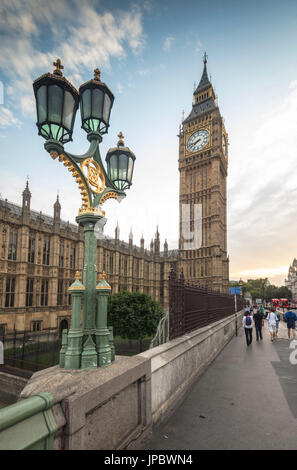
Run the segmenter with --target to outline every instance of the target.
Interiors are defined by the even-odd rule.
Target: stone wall
[[[189,389],[191,385],[215,358],[234,335],[236,330],[236,318],[238,329],[242,323],[242,313],[239,312],[224,319],[152,349],[139,354],[140,357],[151,360],[151,371],[152,421],[155,423],[174,409]]]
[[[0,370],[0,401],[8,405],[16,402],[21,392],[27,383],[28,379],[21,377],[16,376],[10,373]]]
[[[155,348],[132,357],[116,356],[116,362],[100,369],[80,370],[69,370],[61,369],[57,366],[35,373],[31,378],[21,394],[21,398],[26,398],[41,392],[49,392],[54,400],[53,412],[58,430],[55,435],[54,448],[58,450],[69,449],[112,450],[137,447],[137,442],[150,431],[152,424],[162,419],[175,409],[193,383],[229,341],[236,331],[236,319],[239,328],[242,323],[242,313],[238,313]]]

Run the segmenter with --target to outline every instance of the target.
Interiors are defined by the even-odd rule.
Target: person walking
[[[243,318],[243,325],[246,337],[247,346],[249,346],[252,342],[252,329],[253,327],[252,322],[252,318],[249,312],[246,312]]]
[[[271,341],[274,341],[275,337],[276,329],[276,316],[272,308],[268,315],[267,314],[268,327],[271,337]]]
[[[278,337],[279,324],[281,319],[280,313],[277,311],[275,312],[276,318],[276,329],[275,336]]]
[[[284,321],[287,323],[288,333],[288,339],[290,339],[290,333],[292,329],[292,333],[293,339],[296,339],[296,336],[295,323],[297,319],[297,317],[294,311],[290,310],[288,310],[285,315],[284,317]]]
[[[264,324],[264,316],[259,312],[261,311],[257,311],[253,316],[254,324],[255,324],[256,336],[256,340],[263,339],[262,334],[262,327]]]

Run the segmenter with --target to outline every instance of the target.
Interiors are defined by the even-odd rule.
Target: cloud
[[[163,45],[163,50],[166,52],[170,51],[172,45],[175,40],[175,38],[171,36],[169,36],[165,38]]]
[[[145,44],[145,37],[142,24],[142,10],[136,5],[132,5],[129,10],[119,10],[112,12],[107,10],[98,12],[94,1],[88,0],[81,2],[79,0],[65,1],[52,0],[52,2],[28,0],[24,2],[20,0],[9,1],[2,0],[0,10],[0,39],[1,45],[0,68],[7,78],[9,85],[7,89],[8,102],[6,107],[21,109],[23,115],[34,115],[35,107],[32,92],[32,81],[40,75],[53,69],[52,63],[58,56],[62,59],[65,75],[78,87],[83,80],[90,78],[85,76],[86,70],[92,77],[92,72],[95,67],[110,69],[112,59],[124,60],[129,51],[136,55],[141,52]]]
[[[229,226],[230,266],[231,278],[237,273],[242,272],[242,265],[250,272],[254,271],[266,277],[271,269],[271,275],[275,275],[275,266],[283,266],[285,259],[288,263],[297,255],[296,234],[297,206],[297,161],[296,157],[297,139],[296,123],[297,119],[297,87],[290,85],[287,96],[268,113],[264,114],[254,121],[252,126],[244,131],[245,135],[241,132],[236,133],[236,129],[233,130],[232,146],[230,155],[228,200],[229,206]],[[235,154],[240,154],[240,159],[232,158]],[[283,272],[278,271],[279,279]]]
[[[0,128],[9,127],[7,126],[15,125],[13,126],[20,127],[21,125],[21,121],[17,118],[16,118],[13,113],[10,109],[3,107],[5,106],[0,106]]]

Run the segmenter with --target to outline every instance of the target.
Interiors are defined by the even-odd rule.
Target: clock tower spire
[[[180,235],[179,239],[180,259],[179,269],[183,269],[186,278],[199,283],[199,285],[223,292],[228,292],[229,276],[228,258],[227,254],[226,197],[227,170],[228,164],[228,138],[220,111],[216,103],[214,90],[208,76],[207,65],[207,56],[205,52],[203,59],[204,66],[200,81],[193,94],[192,108],[188,116],[183,120],[179,136],[179,156],[180,190],[179,198],[180,210]]]

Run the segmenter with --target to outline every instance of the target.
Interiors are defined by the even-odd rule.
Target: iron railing
[[[229,295],[203,288],[186,281],[185,282],[183,271],[178,279],[177,275],[173,267],[169,277],[169,340],[179,337],[194,330],[208,325],[222,319],[235,313],[235,307],[234,296]],[[237,301],[237,306],[236,310],[239,311],[243,309],[243,299],[238,296]]]

